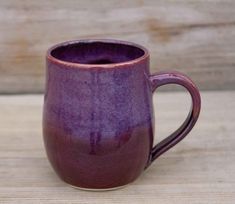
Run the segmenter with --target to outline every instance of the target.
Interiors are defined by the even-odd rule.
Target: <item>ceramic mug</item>
[[[200,108],[200,94],[194,83],[186,76],[177,72],[166,72],[150,74],[149,69],[149,53],[146,48],[130,42],[111,40],[76,40],[62,43],[54,46],[48,50],[47,55],[46,85],[44,101],[43,126],[44,142],[49,160],[59,177],[67,183],[75,187],[104,190],[123,186],[135,180],[156,158],[176,144],[188,134],[198,119]],[[192,100],[192,106],[188,117],[178,130],[153,147],[154,117],[152,98],[155,89],[166,84],[178,84],[184,86],[190,93]]]

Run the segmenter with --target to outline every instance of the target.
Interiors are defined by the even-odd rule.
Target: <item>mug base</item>
[[[98,189],[94,188],[85,188],[76,186],[69,184],[67,184],[73,188],[80,190],[87,191],[99,192],[106,191],[111,191],[120,189],[126,187],[128,185],[130,184],[126,184],[124,185],[111,188],[102,188],[100,189],[96,188]]]

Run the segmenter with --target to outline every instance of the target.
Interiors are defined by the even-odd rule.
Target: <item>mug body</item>
[[[62,43],[55,46],[48,50],[47,55],[46,86],[44,99],[43,128],[44,142],[49,160],[59,177],[67,183],[77,187],[96,189],[102,189],[113,188],[125,185],[135,180],[141,173],[149,163],[153,139],[152,92],[149,83],[149,55],[147,50],[141,46],[127,42],[111,40],[81,40]]]

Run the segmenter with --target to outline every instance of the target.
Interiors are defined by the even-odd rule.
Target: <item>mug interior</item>
[[[76,41],[74,42],[60,45],[51,50],[51,56],[59,60],[72,63],[87,64],[107,64],[120,63],[134,60],[141,57],[145,54],[144,50],[136,46],[119,42],[92,41]]]

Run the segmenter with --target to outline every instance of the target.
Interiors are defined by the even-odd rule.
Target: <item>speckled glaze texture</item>
[[[54,169],[61,179],[74,186],[92,189],[106,189],[125,185],[135,180],[151,162],[164,152],[184,138],[193,127],[198,117],[200,110],[200,96],[198,90],[189,78],[177,72],[163,73],[149,75],[149,55],[147,50],[141,46],[127,42],[111,40],[82,40],[62,43],[49,49],[47,55],[47,64],[46,85],[44,101],[43,126],[44,141],[48,157]],[[187,88],[192,97],[193,105],[188,117],[182,126],[170,136],[153,148],[153,133],[154,125],[152,101],[152,93],[157,87],[169,83],[177,83]]]

